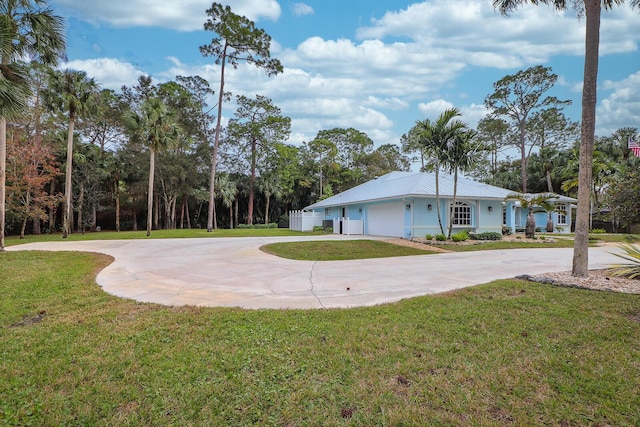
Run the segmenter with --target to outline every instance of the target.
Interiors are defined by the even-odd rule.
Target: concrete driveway
[[[82,251],[104,253],[116,260],[97,275],[97,283],[107,292],[120,297],[167,305],[221,306],[251,308],[296,308],[300,309],[369,306],[416,296],[448,291],[520,275],[571,270],[572,249],[528,249],[484,251],[347,261],[296,261],[278,258],[260,251],[259,247],[267,243],[289,241],[363,238],[332,235],[260,238],[216,238],[100,241],[34,243],[9,247],[8,250]],[[613,248],[590,248],[590,269],[603,268],[618,261],[609,251]]]

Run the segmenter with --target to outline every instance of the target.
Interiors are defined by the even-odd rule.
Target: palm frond
[[[622,276],[634,279],[640,275],[640,248],[634,245],[620,245],[619,247],[625,251],[625,254],[611,252],[611,254],[630,262],[628,263],[614,264],[609,267],[613,276]]]

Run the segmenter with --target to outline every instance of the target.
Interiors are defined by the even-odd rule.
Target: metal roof
[[[435,173],[401,172],[395,171],[362,184],[309,206],[304,209],[312,209],[366,202],[376,201],[406,197],[435,197]],[[484,199],[503,200],[507,195],[515,193],[513,191],[482,183],[466,178],[458,177],[457,190],[457,197],[463,199]],[[454,175],[439,173],[439,197],[449,198],[453,197]]]

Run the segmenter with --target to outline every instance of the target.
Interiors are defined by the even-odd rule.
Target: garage
[[[403,237],[404,233],[404,203],[387,203],[385,204],[371,205],[367,207],[367,234],[372,235],[399,237]]]

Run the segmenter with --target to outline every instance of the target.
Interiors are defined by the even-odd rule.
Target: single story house
[[[289,217],[314,216],[315,225],[332,226],[335,234],[360,234],[411,238],[440,233],[437,215],[435,173],[392,172],[308,206],[301,212],[294,213]],[[485,232],[502,232],[503,226],[509,227],[514,231],[524,228],[528,212],[515,201],[504,200],[513,191],[482,183],[462,177],[458,177],[456,204],[452,206],[454,181],[452,175],[439,173],[439,186],[440,210],[443,226],[446,230],[450,216],[453,216],[453,231],[468,230],[478,233]],[[559,210],[552,214],[556,232],[570,232],[572,205],[577,200],[560,195],[554,202]],[[544,229],[547,223],[547,213],[535,211],[536,227]]]

